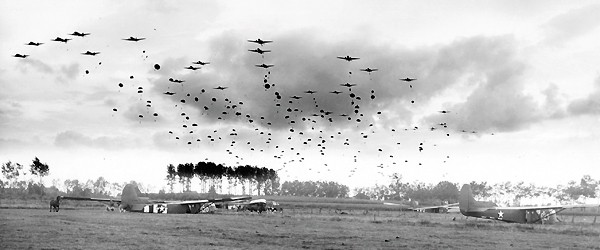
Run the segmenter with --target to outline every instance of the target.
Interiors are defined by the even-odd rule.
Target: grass
[[[41,248],[54,249],[116,249],[164,248],[227,249],[306,249],[400,249],[405,248],[446,249],[451,248],[464,249],[513,248],[521,249],[542,248],[577,248],[600,249],[598,244],[600,225],[587,224],[583,225],[519,225],[478,219],[452,218],[457,215],[421,214],[410,212],[382,212],[378,215],[356,213],[344,215],[332,213],[311,214],[308,210],[297,210],[293,213],[275,214],[257,214],[222,211],[212,215],[204,214],[159,215],[149,214],[106,212],[100,208],[96,210],[84,209],[62,210],[58,213],[51,213],[44,209],[8,209],[0,209],[0,241],[5,249]]]

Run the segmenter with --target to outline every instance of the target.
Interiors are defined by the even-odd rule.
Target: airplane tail
[[[131,184],[127,184],[123,189],[121,197],[121,206],[124,210],[128,205],[135,203],[133,202],[137,200],[140,198],[138,198],[141,193],[139,189],[136,185]]]
[[[473,197],[472,191],[470,185],[468,184],[464,184],[462,188],[460,193],[459,206],[461,213],[464,214],[469,211],[473,208],[477,207],[477,202]]]

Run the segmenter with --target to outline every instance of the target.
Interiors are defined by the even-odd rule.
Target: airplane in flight
[[[147,39],[145,38],[140,38],[132,37],[128,37],[130,38],[123,39],[121,40],[132,41],[136,42]]]
[[[203,65],[210,64],[210,62],[206,62],[199,61],[195,62],[191,62],[194,64],[196,64]]]
[[[70,40],[71,40],[73,39],[64,38],[57,37],[51,41],[54,41],[66,43]]]
[[[257,39],[255,40],[246,40],[249,42],[256,43],[262,46],[263,45],[267,43],[271,43],[274,41],[266,40]]]
[[[25,45],[39,46],[45,43],[34,42],[30,42]]]
[[[247,50],[251,52],[255,52],[261,54],[267,53],[272,51],[270,50],[262,50],[259,48],[252,50]]]
[[[201,69],[201,67],[197,67],[189,66],[184,68],[186,69],[195,70],[193,71],[200,69]]]
[[[360,69],[360,71],[364,71],[370,73],[376,71],[378,71],[378,69],[373,69],[366,67],[368,68],[362,69]]]
[[[224,90],[228,88],[229,87],[225,87],[220,86],[213,88],[219,90]]]
[[[417,80],[418,79],[412,78],[406,77],[408,78],[400,79],[400,80],[404,81],[409,82]]]
[[[82,33],[75,31],[71,34],[68,34],[74,36],[84,37],[88,35],[90,35],[90,33]]]
[[[119,207],[120,211],[126,211],[131,212],[173,214],[196,213],[204,211],[206,206],[212,203],[244,201],[253,199],[249,196],[233,197],[184,201],[157,201],[151,200],[147,197],[140,197],[141,193],[137,186],[131,184],[127,184],[122,191],[121,199],[94,198],[80,197],[70,197],[62,196],[60,200],[70,200],[93,201],[115,203],[120,203]]]
[[[480,201],[476,201],[473,197],[472,191],[469,184],[464,184],[460,192],[459,207],[461,213],[466,216],[503,221],[505,222],[534,224],[535,223],[553,223],[558,219],[555,215],[566,209],[573,208],[598,207],[598,204],[592,205],[566,205],[519,207],[498,207],[494,202]]]
[[[346,83],[344,84],[340,84],[340,86],[342,86],[350,88],[354,86],[356,86],[356,84]]]
[[[172,95],[177,94],[172,92],[166,91],[168,92],[164,92],[163,94],[171,96]]]
[[[12,57],[22,58],[25,58],[29,56],[30,55],[22,54],[16,54]]]
[[[89,55],[94,56],[98,54],[100,54],[100,52],[93,52],[87,51],[84,53],[80,53],[84,55]]]
[[[309,90],[308,90],[303,93],[312,94],[317,93],[317,91]]]
[[[169,81],[177,83],[182,83],[186,81],[182,80],[170,78]]]
[[[337,94],[335,95],[340,94],[342,93],[342,92],[336,90],[334,91],[328,92],[330,93]],[[344,86],[343,84],[342,86]]]
[[[266,69],[275,66],[273,65],[268,65],[263,63],[263,64],[258,65],[254,65],[257,67],[261,67]]]
[[[349,62],[351,61],[360,59],[361,58],[357,58],[351,57],[347,55],[348,56],[343,57],[339,56],[336,58],[341,59],[348,61]]]

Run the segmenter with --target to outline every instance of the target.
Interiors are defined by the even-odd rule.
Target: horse
[[[57,196],[55,200],[51,200],[50,203],[50,212],[53,212],[53,210],[56,212],[60,211],[59,210],[61,196]]]

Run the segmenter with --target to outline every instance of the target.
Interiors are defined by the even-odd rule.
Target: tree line
[[[192,180],[196,177],[200,182],[200,192],[205,193],[223,193],[223,178],[227,183],[228,193],[234,193],[231,191],[240,187],[243,194],[252,194],[255,189],[258,195],[264,194],[267,195],[272,195],[276,193],[279,187],[279,178],[276,171],[268,168],[245,165],[234,167],[225,166],[221,164],[216,164],[212,162],[199,162],[195,164],[191,163],[185,163],[176,165],[170,164],[167,167],[167,171],[166,180],[171,192],[174,190],[174,186],[178,181],[181,185],[183,191],[190,192]]]
[[[471,181],[470,185],[475,199],[492,201],[500,205],[511,206],[519,206],[524,201],[551,200],[555,203],[576,202],[581,203],[585,203],[587,199],[591,199],[599,197],[599,191],[600,180],[594,180],[588,175],[584,175],[579,182],[571,181],[566,185],[560,185],[553,187],[537,186],[533,184],[527,184],[521,181],[514,183],[509,181],[501,183],[491,184],[484,182]],[[392,175],[390,184],[386,185],[379,185],[354,189],[356,198],[378,200],[418,201],[422,204],[438,205],[446,202],[450,203],[454,203],[458,202],[460,185],[446,181],[442,181],[434,185],[421,182],[403,182],[400,174]]]
[[[29,167],[29,171],[31,175],[39,177],[39,182],[37,183],[31,180],[25,181],[20,178],[26,175],[26,171],[22,168],[25,167],[19,163],[14,163],[10,161],[2,164],[1,170],[4,180],[0,178],[0,189],[2,193],[10,193],[36,195],[44,195],[43,177],[49,175],[50,168],[46,163],[42,163],[38,157],[35,157]]]

